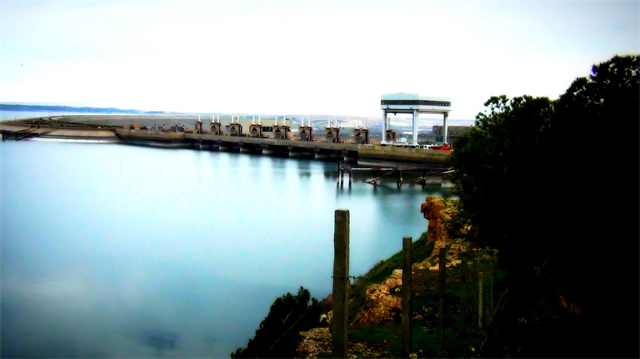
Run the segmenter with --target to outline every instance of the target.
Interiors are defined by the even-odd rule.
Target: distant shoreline
[[[55,105],[34,105],[12,104],[0,104],[0,111],[34,112],[45,112],[49,111],[58,112],[91,113],[97,113],[108,114],[112,113],[123,114],[162,114],[166,112],[162,111],[144,111],[132,109],[105,108],[91,107],[79,107]]]

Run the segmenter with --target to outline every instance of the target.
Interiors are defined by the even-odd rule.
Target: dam
[[[393,163],[397,166],[417,167],[416,166],[445,171],[450,168],[451,158],[451,151],[446,151],[422,148],[418,146],[376,143],[368,139],[368,132],[363,136],[364,128],[356,128],[352,139],[339,133],[339,127],[329,125],[324,128],[324,137],[312,136],[311,127],[300,124],[299,128],[293,129],[284,122],[259,128],[257,123],[250,124],[236,119],[224,126],[214,120],[209,129],[205,129],[201,121],[174,117],[160,118],[155,116],[70,116],[0,122],[0,132],[3,140],[55,139],[62,140],[82,140],[132,144],[161,147],[179,147],[206,150],[236,151],[296,157],[303,157],[354,162],[360,164],[376,165],[378,162]],[[157,123],[162,121],[171,126],[155,127],[150,123]],[[272,133],[261,131],[264,127],[268,128]]]

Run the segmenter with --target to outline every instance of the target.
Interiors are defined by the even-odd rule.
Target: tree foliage
[[[488,110],[477,115],[475,128],[457,142],[452,158],[455,170],[454,181],[460,197],[463,218],[474,225],[473,240],[507,251],[519,257],[512,265],[531,265],[530,261],[523,261],[523,256],[540,263],[546,259],[544,253],[558,241],[545,241],[550,224],[562,218],[569,219],[584,211],[589,197],[584,191],[585,180],[611,179],[637,185],[638,173],[638,124],[640,116],[638,56],[616,56],[608,61],[593,66],[591,76],[576,79],[565,93],[556,101],[528,96],[509,99],[505,96],[491,97],[485,104]],[[541,246],[548,247],[539,253],[530,249]],[[608,137],[618,141],[605,142]]]
[[[529,342],[541,341],[529,355],[560,356],[566,355],[606,357],[621,356],[638,357],[638,185],[638,124],[640,120],[640,84],[638,56],[616,56],[607,61],[593,66],[590,76],[576,79],[558,100],[525,96],[509,99],[505,96],[493,97],[486,102],[487,110],[477,115],[475,128],[457,142],[452,158],[456,173],[454,179],[460,199],[462,221],[474,226],[469,239],[501,250],[503,263],[510,271],[513,280],[511,309],[518,305],[533,307],[534,293],[544,290],[580,307],[581,316],[554,317],[544,328],[527,333]],[[564,351],[546,352],[551,341],[549,333],[564,334]],[[531,276],[533,268],[541,268],[535,278]],[[502,319],[507,320],[507,311],[502,311]]]
[[[259,326],[254,337],[248,341],[247,346],[243,348],[239,348],[231,354],[231,358],[255,358],[259,357],[270,358],[294,358],[297,341],[297,336],[300,331],[305,331],[318,326],[321,310],[317,299],[313,298],[307,289],[300,287],[296,296],[288,293],[276,299],[271,306],[268,314]]]
[[[639,73],[638,56],[615,56],[611,60],[593,66],[590,76],[576,79],[558,101],[558,115],[563,119],[560,125],[577,125],[583,123],[590,125],[595,125],[597,121],[604,120],[609,123],[619,119],[626,123],[633,122],[637,124],[640,113],[639,98]]]
[[[484,104],[488,107],[487,113],[478,114],[474,130],[457,142],[453,157],[453,162],[456,169],[454,180],[457,186],[463,215],[473,225],[476,241],[506,251],[509,239],[527,225],[533,208],[531,202],[538,199],[535,193],[537,178],[545,156],[545,145],[548,140],[553,104],[548,98],[536,98],[529,96],[516,97],[510,100],[505,95],[491,98]]]

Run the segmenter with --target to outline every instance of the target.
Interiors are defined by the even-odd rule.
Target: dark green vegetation
[[[401,348],[402,335],[401,324],[395,324],[364,326],[355,328],[349,332],[349,343],[355,343],[362,342],[375,349],[385,357],[391,357],[400,358],[402,353]],[[467,358],[474,357],[478,357],[477,343],[481,341],[483,337],[480,331],[470,331],[464,335],[460,335],[460,332],[454,328],[447,328],[445,331],[445,348],[449,348],[445,352],[447,357],[462,357]],[[412,325],[412,351],[417,357],[424,358],[437,357],[437,333],[434,329],[421,323]],[[326,357],[330,357],[330,353],[326,353]]]
[[[256,358],[260,357],[277,358],[294,357],[298,333],[318,326],[321,311],[321,307],[316,299],[311,297],[310,293],[307,289],[300,287],[296,296],[288,293],[276,299],[272,305],[266,318],[261,322],[254,338],[250,339],[246,347],[237,349],[230,358]]]
[[[539,148],[544,145],[550,126],[553,104],[548,98],[518,97],[511,100],[504,96],[490,98],[485,104],[489,109],[489,114],[478,114],[475,129],[459,140],[452,155],[455,159],[454,166],[457,171],[454,178],[461,200],[462,209],[461,218],[467,220],[467,224],[472,224],[475,231],[474,239],[478,242],[505,250],[502,245],[509,233],[516,232],[529,225],[525,222],[540,215],[531,213],[534,217],[521,216],[522,211],[530,212],[532,202],[538,198],[536,190],[548,174],[543,170],[545,160]],[[529,185],[524,187],[525,181]]]
[[[594,67],[589,77],[576,79],[558,100],[525,96],[509,99],[505,96],[493,97],[487,101],[488,112],[477,115],[476,128],[458,141],[452,157],[461,209],[458,225],[471,224],[474,229],[466,239],[501,250],[501,263],[509,272],[509,289],[502,299],[483,346],[483,356],[576,357],[638,357],[639,318],[638,305],[638,137],[640,83],[638,56],[615,57]],[[593,133],[594,129],[603,132],[596,142]],[[594,192],[603,186],[604,192]],[[522,348],[515,354],[512,348]],[[611,139],[603,143],[600,138]]]

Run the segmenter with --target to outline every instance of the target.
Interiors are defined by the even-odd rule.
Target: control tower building
[[[381,98],[381,108],[383,113],[382,120],[382,139],[381,143],[386,143],[387,139],[387,131],[390,130],[390,124],[387,115],[390,113],[409,113],[413,115],[412,120],[412,145],[417,145],[418,128],[417,127],[418,117],[420,113],[434,113],[443,115],[443,141],[447,142],[447,121],[448,115],[451,110],[451,102],[449,98],[443,97],[426,96],[399,92],[400,93],[384,94]]]

